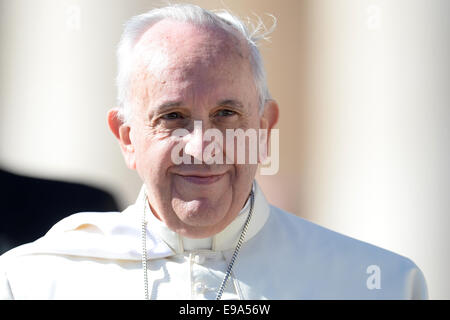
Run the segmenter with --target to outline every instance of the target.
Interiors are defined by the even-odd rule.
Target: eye
[[[223,110],[219,110],[216,114],[216,116],[223,117],[228,117],[232,116],[236,114],[236,112],[228,109],[221,109]]]
[[[181,113],[177,112],[173,112],[166,114],[161,117],[162,119],[167,120],[173,120],[184,119],[184,117]]]

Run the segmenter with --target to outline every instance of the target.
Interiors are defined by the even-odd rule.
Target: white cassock
[[[255,196],[254,209],[245,239],[233,268],[222,299],[427,299],[427,290],[425,280],[421,271],[411,260],[391,252],[326,229],[268,204],[256,181],[253,186]],[[144,295],[141,228],[144,206],[144,189],[142,189],[137,201],[122,212],[87,212],[75,214],[60,221],[43,237],[32,243],[15,248],[0,257],[0,299],[142,299]],[[249,213],[250,205],[249,200],[234,221],[223,231],[208,239],[192,239],[184,238],[173,232],[151,214],[147,214],[147,246],[148,290],[151,299],[214,299],[222,281],[246,219]]]

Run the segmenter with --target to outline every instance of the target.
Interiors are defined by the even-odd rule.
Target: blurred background
[[[220,0],[191,1],[208,9],[227,8],[243,18],[259,16],[270,26],[273,20],[265,13],[276,15],[278,24],[269,41],[259,45],[265,60],[271,94],[280,104],[280,170],[275,176],[257,176],[262,188],[271,203],[323,226],[411,258],[424,271],[431,299],[450,299],[450,281],[448,273],[450,262],[449,208],[450,166],[449,140],[450,136],[450,2],[446,0],[307,0]],[[33,228],[39,217],[27,217],[13,212],[16,205],[33,202],[27,193],[35,193],[25,178],[46,181],[55,199],[62,198],[66,204],[79,203],[69,187],[63,196],[57,196],[64,184],[83,186],[96,192],[96,198],[84,202],[82,207],[56,208],[61,216],[80,210],[121,210],[134,202],[141,185],[138,175],[126,168],[118,146],[106,123],[106,111],[115,105],[116,48],[124,22],[132,16],[165,4],[161,1],[125,0],[0,0],[0,168],[9,174],[19,175],[25,183],[13,190],[8,179],[1,176],[1,203],[10,203],[11,210],[1,209],[2,230],[20,229],[34,239]],[[17,243],[0,235],[1,249]],[[46,230],[61,217],[52,216],[41,228]],[[22,208],[24,213],[32,211],[29,205]],[[6,223],[13,216],[15,225]]]

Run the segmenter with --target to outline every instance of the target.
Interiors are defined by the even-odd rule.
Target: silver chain
[[[146,239],[147,235],[146,230],[147,223],[146,218],[147,196],[145,192],[144,201],[144,207],[142,221],[142,227],[141,232],[142,238],[142,266],[144,273],[144,294],[145,300],[149,300],[148,287],[147,263],[147,258]]]
[[[232,271],[233,266],[237,258],[240,249],[244,241],[248,226],[252,216],[254,204],[254,194],[251,190],[250,199],[250,210],[248,215],[239,239],[227,269],[226,273],[217,293],[216,300],[220,300],[225,289],[227,283]],[[142,221],[142,265],[144,277],[144,296],[145,300],[149,300],[148,287],[147,262],[146,235],[146,227],[147,223],[145,218],[146,218],[147,199],[147,195],[145,193],[144,200],[144,207]]]

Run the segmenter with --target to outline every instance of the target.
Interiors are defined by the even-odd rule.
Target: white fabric
[[[422,273],[412,261],[391,252],[331,231],[269,205],[255,181],[254,185],[255,199],[254,213],[243,245],[224,295],[223,299],[427,299],[427,287]],[[14,249],[0,257],[0,299],[142,299],[144,291],[141,261],[141,221],[144,201],[142,190],[136,202],[122,213],[78,213],[60,221],[41,239]],[[228,265],[249,210],[248,201],[240,214],[225,230],[211,238],[198,240],[180,237],[152,215],[148,213],[147,245],[149,286],[150,297],[154,299],[214,299]],[[375,266],[378,271],[374,287],[373,273],[368,273]]]

